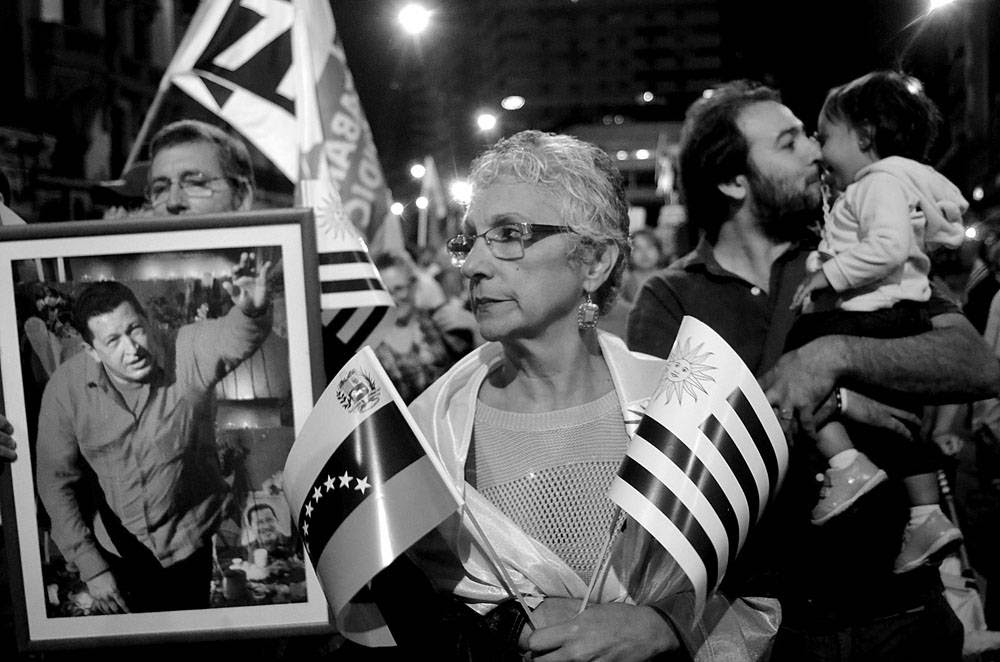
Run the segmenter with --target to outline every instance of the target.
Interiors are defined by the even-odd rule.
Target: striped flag
[[[369,346],[364,348],[336,375],[305,422],[290,451],[284,469],[286,495],[297,526],[335,616],[340,632],[358,643],[371,646],[392,645],[392,638],[375,607],[363,600],[367,584],[401,554],[460,507],[460,499]]]
[[[366,342],[376,342],[386,321],[386,311],[393,303],[369,257],[367,246],[357,229],[370,227],[371,213],[388,213],[388,190],[385,186],[368,126],[337,38],[329,3],[294,0],[295,14],[292,30],[292,60],[294,64],[297,130],[300,155],[298,196],[301,203],[314,208],[316,214],[319,273],[326,370],[331,375]]]
[[[707,325],[688,315],[683,320],[669,357],[661,386],[653,396],[609,491],[609,497],[656,539],[679,569],[694,595],[692,619],[699,618],[709,594],[718,586],[749,533],[782,481],[788,460],[788,448],[781,427],[756,379],[733,349]],[[644,595],[654,596],[656,591],[645,586]],[[676,588],[676,580],[663,583]]]
[[[295,188],[297,204],[314,208],[317,227],[323,324],[329,324],[335,317],[345,325],[335,330],[348,349],[344,361],[369,339],[358,330],[375,328],[392,302],[368,256],[367,242],[379,234],[391,197],[382,172],[368,122],[365,118],[327,0],[203,0],[161,81],[159,90],[126,164],[126,171],[135,162],[150,130],[180,117],[179,110],[191,105],[225,123],[246,139],[253,151],[258,182],[264,183],[270,175]]]

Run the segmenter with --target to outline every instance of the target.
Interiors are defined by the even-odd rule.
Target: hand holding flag
[[[364,348],[345,365],[326,389],[303,426],[289,454],[284,469],[286,493],[294,519],[333,610],[340,632],[363,645],[390,645],[393,640],[372,606],[353,601],[369,582],[400,555],[459,508],[461,501],[369,346]]]
[[[616,538],[615,566],[625,561],[641,569],[639,582],[630,587],[629,596],[641,605],[684,593],[690,595],[691,605],[684,617],[694,623],[701,615],[707,598],[719,583],[783,478],[788,460],[788,446],[779,424],[759,384],[733,349],[709,327],[693,317],[684,317],[670,354],[660,387],[652,397],[609,492],[609,497],[640,525]],[[657,562],[642,564],[637,552],[652,553]],[[648,536],[653,538],[663,550],[655,550]]]

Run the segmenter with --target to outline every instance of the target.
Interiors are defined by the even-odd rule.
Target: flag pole
[[[612,527],[602,552],[600,564],[595,570],[577,615],[582,614],[589,604],[589,599],[596,587],[600,578],[605,577],[610,567],[610,560],[612,544],[621,528],[618,523],[623,522],[622,511],[620,507],[616,505],[612,523]]]
[[[144,118],[143,123],[132,145],[128,156],[122,170],[122,177],[124,178],[129,169],[134,165],[142,148],[153,121],[163,103],[166,94],[166,90],[169,86],[169,81],[166,86],[161,85],[151,105]],[[165,74],[165,77],[170,74]]]
[[[538,624],[532,616],[532,612],[520,591],[518,590],[496,551],[492,546],[473,513],[466,505],[463,510],[473,524],[476,532],[478,541],[487,553],[488,557],[504,583],[507,590],[520,604],[532,628],[538,629]]]
[[[138,134],[131,148],[122,172],[122,177],[134,163],[137,158],[154,119],[162,105],[173,76],[177,69],[175,68],[178,53],[186,52],[195,38],[195,33],[189,28],[185,33],[162,77],[152,104],[147,112]],[[200,3],[191,19],[190,26],[203,25],[209,17],[216,16],[220,17],[227,9],[231,2],[214,2],[206,1]]]

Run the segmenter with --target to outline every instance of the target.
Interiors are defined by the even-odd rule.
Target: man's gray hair
[[[251,159],[248,149],[242,140],[211,124],[193,119],[183,119],[169,124],[160,129],[151,139],[149,149],[150,159],[155,158],[156,154],[162,150],[176,145],[200,142],[207,142],[217,146],[220,165],[225,177],[245,182],[251,189],[256,188]]]

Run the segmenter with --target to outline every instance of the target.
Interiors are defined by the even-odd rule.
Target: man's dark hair
[[[702,97],[689,107],[681,133],[679,159],[679,176],[681,192],[689,221],[703,232],[710,243],[715,243],[721,227],[729,217],[734,201],[719,190],[718,186],[748,172],[749,146],[737,120],[747,106],[768,101],[780,102],[780,94],[773,89],[752,81],[739,80],[727,83],[705,92]]]
[[[271,505],[267,503],[256,503],[248,508],[245,513],[246,524],[252,527],[251,515],[266,510],[270,510],[273,516],[277,519],[277,513]]]
[[[128,287],[116,281],[100,281],[86,286],[77,296],[72,308],[72,322],[73,326],[87,343],[92,345],[93,335],[88,323],[91,318],[115,311],[122,303],[129,302],[140,316],[145,317],[145,312],[135,295]]]
[[[249,151],[243,142],[220,128],[198,120],[186,119],[174,122],[165,126],[154,135],[150,142],[149,151],[151,161],[160,150],[177,145],[200,142],[207,142],[217,146],[220,165],[223,176],[245,184],[251,188],[255,187],[254,175]]]
[[[412,263],[401,256],[387,252],[380,252],[372,255],[372,261],[377,270],[381,271],[390,268],[399,268],[412,275],[413,270]]]

